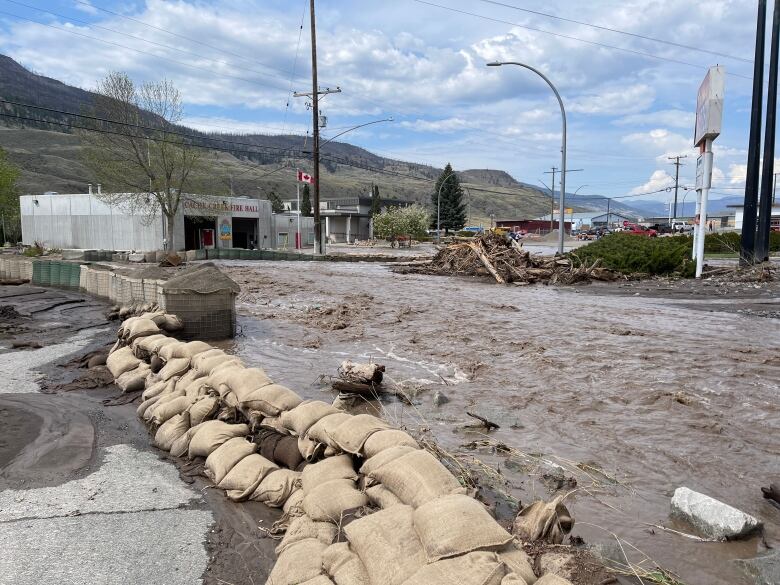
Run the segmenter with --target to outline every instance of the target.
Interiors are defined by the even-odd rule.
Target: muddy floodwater
[[[243,290],[239,298],[240,332],[233,349],[249,363],[262,366],[274,378],[309,398],[332,399],[333,393],[317,381],[321,374],[334,375],[342,359],[373,360],[386,365],[388,378],[417,393],[412,407],[392,398],[382,402],[385,415],[410,428],[426,428],[449,451],[464,459],[475,458],[486,465],[486,480],[511,501],[525,502],[575,490],[566,500],[577,522],[572,533],[620,558],[613,532],[634,563],[644,558],[632,546],[679,575],[686,584],[747,585],[753,582],[734,560],[750,558],[780,544],[780,511],[761,497],[760,487],[780,477],[780,320],[741,313],[724,297],[646,296],[640,286],[627,294],[610,294],[617,285],[571,288],[499,286],[484,280],[394,274],[386,266],[360,263],[270,262],[258,263],[220,262]],[[700,542],[658,527],[692,531],[669,518],[671,494],[679,485],[700,491],[757,516],[765,525],[764,536],[731,543]],[[488,435],[468,428],[467,409],[501,425]],[[741,292],[777,309],[776,289],[752,291],[750,284]],[[432,401],[437,390],[450,399],[437,408]]]

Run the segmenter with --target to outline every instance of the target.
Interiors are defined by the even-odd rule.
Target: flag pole
[[[300,225],[301,220],[300,191],[300,170],[296,168],[296,185],[297,207],[297,211],[298,215],[297,219],[296,248],[298,249],[302,248]]]

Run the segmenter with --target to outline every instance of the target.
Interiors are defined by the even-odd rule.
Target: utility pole
[[[780,42],[780,0],[775,0],[774,4],[770,51],[769,80],[768,85],[764,145],[763,165],[761,181],[761,191],[758,218],[758,226],[755,247],[755,262],[761,262],[769,260],[769,244],[773,198],[772,191],[774,168],[776,117],[776,113],[778,82],[778,53]]]
[[[674,157],[668,157],[669,160],[674,160],[673,164],[674,164],[676,168],[675,177],[675,185],[674,200],[673,215],[672,219],[676,219],[677,215],[678,190],[679,186],[679,169],[682,164],[680,161],[681,158],[687,158],[687,155],[678,155]]]
[[[740,247],[740,265],[754,264],[756,234],[756,228],[759,176],[763,95],[764,53],[767,0],[758,0],[758,7],[753,82],[753,88],[749,142],[745,189],[744,208]]]
[[[564,173],[577,172],[583,171],[585,169],[568,169],[562,172],[556,167],[552,167],[552,171],[544,172],[544,174],[552,174],[552,187],[551,191],[552,195],[550,221],[550,231],[552,232],[554,225],[555,184],[555,175],[558,171],[561,175],[561,185],[565,187],[565,180]],[[560,212],[560,218],[564,217],[565,210],[561,207]],[[560,201],[563,202],[565,194],[561,193]],[[560,223],[562,230],[564,225],[564,224],[562,220]]]

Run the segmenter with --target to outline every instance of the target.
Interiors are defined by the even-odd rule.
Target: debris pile
[[[157,312],[126,318],[119,329],[118,340],[106,358],[106,367],[124,393],[139,392],[143,401],[136,411],[153,433],[155,446],[176,456],[205,462],[204,475],[233,502],[258,501],[283,510],[281,518],[267,532],[279,539],[278,557],[266,583],[270,585],[316,584],[321,585],[448,585],[456,582],[465,585],[503,584],[530,585],[538,581],[522,542],[497,523],[486,506],[467,494],[466,488],[439,459],[407,433],[370,414],[353,415],[323,401],[304,400],[292,390],[272,381],[262,369],[246,367],[240,359],[201,341],[182,342],[168,335],[180,326],[176,316]],[[384,370],[378,365],[342,363],[341,377],[368,386],[381,384]],[[548,575],[537,582],[571,585]]]
[[[531,284],[539,282],[551,284],[571,284],[593,280],[615,280],[618,276],[613,271],[600,267],[600,260],[590,265],[579,265],[570,258],[550,256],[533,255],[520,244],[507,236],[494,232],[487,232],[476,237],[459,239],[440,250],[430,262],[400,267],[395,270],[407,273],[419,273],[444,275],[491,276],[499,283]]]

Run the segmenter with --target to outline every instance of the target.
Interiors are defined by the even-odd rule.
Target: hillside
[[[81,160],[82,141],[90,140],[87,133],[69,128],[69,124],[83,123],[78,117],[29,107],[38,106],[63,112],[82,113],[89,108],[93,98],[92,93],[31,72],[6,56],[0,55],[0,98],[6,101],[0,104],[0,144],[23,172],[18,186],[22,193],[63,192],[85,192],[88,184],[96,182]],[[283,198],[295,198],[295,167],[309,168],[307,148],[302,137],[293,135],[269,135],[207,134],[188,128],[177,128],[193,137],[193,143],[212,148],[204,158],[203,168],[196,175],[193,190],[221,195],[234,194],[265,198],[272,189]],[[430,203],[433,182],[442,170],[430,166],[386,158],[344,142],[331,142],[322,149],[321,190],[324,199],[367,194],[372,184],[379,184],[381,196]],[[547,213],[550,207],[550,197],[540,188],[520,183],[503,170],[475,169],[458,172],[467,192],[472,223],[488,223],[490,217],[534,217]],[[20,120],[18,116],[42,121]]]

